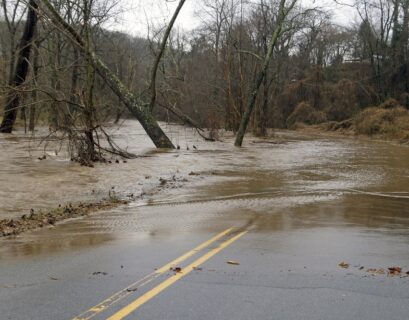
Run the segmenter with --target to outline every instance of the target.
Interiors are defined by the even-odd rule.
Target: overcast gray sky
[[[170,1],[162,0],[123,0],[119,2],[120,12],[115,23],[112,24],[112,27],[118,30],[133,34],[133,35],[146,36],[148,28],[147,25],[152,23],[157,26],[166,24],[170,19],[179,1],[175,0]],[[195,15],[195,12],[198,7],[199,0],[187,0],[177,20],[176,25],[185,29],[190,30],[199,25],[199,21]]]
[[[110,28],[129,33],[133,35],[146,36],[148,28],[148,21],[158,26],[164,25],[171,17],[179,1],[175,0],[168,1],[166,0],[120,0],[118,8],[120,12],[117,17],[116,21],[109,26]],[[354,10],[336,5],[335,0],[300,0],[307,5],[318,5],[330,10],[334,16],[336,23],[343,25],[347,25],[353,21],[354,15]],[[178,18],[176,25],[185,29],[190,30],[196,27],[200,24],[200,20],[195,13],[200,7],[201,0],[187,0]]]

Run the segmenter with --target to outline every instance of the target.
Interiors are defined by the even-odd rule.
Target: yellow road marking
[[[156,269],[156,273],[162,273],[167,271],[173,266],[175,266],[181,262],[192,256],[203,249],[207,247],[214,242],[218,240],[232,231],[232,227],[222,232],[205,242],[196,247],[195,248],[176,259],[172,261],[166,265],[157,270]]]
[[[107,319],[108,320],[120,320],[124,318],[133,312],[145,303],[173,284],[180,279],[185,276],[197,267],[202,264],[215,255],[238,239],[242,236],[248,232],[244,231],[227,240],[222,243],[217,247],[208,252],[186,267],[180,272],[174,275],[167,279],[157,286],[138,298],[128,305]]]
[[[143,286],[152,281],[165,272],[169,271],[170,268],[182,262],[226,235],[231,232],[234,228],[228,228],[201,244],[191,250],[148,275],[141,279],[133,283],[124,289],[114,294],[95,306],[84,312],[71,320],[88,320],[94,317],[98,314],[106,310],[115,303],[133,293],[133,291],[135,288]]]

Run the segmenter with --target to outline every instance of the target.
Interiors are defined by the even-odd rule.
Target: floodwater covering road
[[[118,143],[144,156],[124,163],[84,168],[65,160],[63,151],[47,148],[47,160],[37,160],[42,154],[36,146],[27,151],[28,144],[35,145],[33,140],[18,134],[0,141],[0,218],[18,216],[32,208],[45,208],[72,201],[85,201],[105,196],[112,187],[119,195],[146,192],[148,196],[127,205],[48,228],[0,240],[0,319],[111,319],[391,319],[407,320],[409,316],[409,212],[409,148],[388,143],[355,139],[307,135],[291,132],[277,132],[272,140],[248,138],[243,149],[233,148],[232,137],[225,136],[222,142],[204,142],[190,130],[163,124],[172,139],[182,149],[164,152],[154,150],[134,121],[127,121],[114,135]],[[161,178],[172,179],[173,175],[183,182],[156,194],[147,192]]]

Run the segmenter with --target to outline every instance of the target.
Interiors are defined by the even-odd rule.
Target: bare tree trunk
[[[102,61],[92,50],[87,50],[84,42],[82,38],[59,14],[48,0],[41,0],[50,12],[49,17],[54,23],[68,33],[70,40],[75,43],[82,54],[89,59],[95,69],[98,73],[113,91],[121,100],[127,108],[135,117],[140,123],[157,148],[175,148],[173,144],[160,127],[149,109],[142,101],[128,90],[118,78]]]
[[[4,116],[0,129],[0,133],[11,133],[15,122],[20,100],[19,94],[17,91],[21,85],[25,82],[29,67],[29,62],[32,43],[37,23],[37,12],[38,5],[37,0],[30,0],[27,17],[23,34],[19,46],[18,58],[13,81],[9,90]]]
[[[165,51],[167,42],[174,24],[186,0],[180,0],[179,4],[174,13],[167,27],[162,41],[160,45],[160,49],[155,59],[153,67],[151,73],[151,80],[149,88],[151,92],[151,98],[149,107],[151,111],[154,109],[157,94],[156,91],[156,82],[157,72],[159,65],[161,59]]]
[[[95,112],[93,96],[94,89],[95,75],[95,71],[90,60],[88,58],[86,71],[87,75],[86,82],[86,91],[84,94],[84,110],[85,132],[87,148],[87,155],[90,161],[93,161],[97,159],[95,150],[94,133],[94,122]],[[84,0],[83,3],[84,26],[85,40],[85,45],[87,51],[91,50],[91,42],[90,19],[91,9],[92,3],[87,0]]]
[[[256,124],[256,131],[258,135],[263,137],[267,135],[267,122],[268,106],[269,90],[268,75],[266,75],[263,80],[263,99],[260,105],[259,116],[258,120]],[[268,24],[268,14],[267,12],[268,8],[262,0],[261,2],[261,8],[262,18],[260,30],[261,36],[261,49],[264,55],[267,55],[268,49],[268,45],[267,41],[268,31],[267,32]]]
[[[60,92],[61,88],[61,80],[59,76],[61,65],[61,54],[62,56],[61,47],[61,36],[58,31],[53,34],[52,38],[48,41],[49,51],[49,64],[51,68],[50,83],[51,88],[56,92]],[[61,113],[59,109],[59,105],[58,101],[54,100],[50,103],[49,120],[50,127],[55,129],[59,127],[61,119],[60,120]]]
[[[269,89],[267,76],[265,76],[263,82],[263,99],[260,111],[259,126],[259,130],[258,134],[261,136],[266,136],[267,134],[267,125],[268,105],[268,100],[269,92],[268,87]]]
[[[38,97],[36,88],[33,88],[33,90],[31,96],[31,103],[29,111],[29,131],[34,131],[35,127],[36,106],[37,99]],[[38,77],[38,68],[39,70],[38,63],[38,51],[37,51],[34,58],[33,65],[33,84],[36,85],[36,81]]]
[[[38,98],[37,85],[37,81],[39,73],[39,51],[40,41],[36,40],[33,44],[33,68],[32,83],[31,102],[29,110],[29,123],[28,127],[29,131],[34,131],[35,127],[36,111],[36,103]]]
[[[78,90],[79,66],[78,68],[79,55],[78,51],[76,47],[73,47],[73,63],[71,76],[70,93],[70,101],[73,105],[78,103]],[[70,107],[70,113],[73,113],[75,109]]]
[[[253,110],[260,87],[266,75],[270,60],[271,60],[275,46],[280,35],[282,31],[283,25],[286,17],[295,5],[297,0],[293,0],[288,8],[285,8],[285,4],[286,0],[280,0],[279,12],[278,15],[277,24],[273,31],[268,48],[267,56],[266,54],[263,65],[257,77],[256,81],[252,90],[250,94],[250,98],[248,102],[247,107],[242,117],[239,129],[236,138],[235,142],[235,146],[241,147],[244,137],[250,118],[251,114]]]

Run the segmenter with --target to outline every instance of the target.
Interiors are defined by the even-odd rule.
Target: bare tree
[[[18,58],[13,78],[13,82],[11,83],[7,99],[3,120],[0,126],[0,133],[11,133],[16,119],[19,106],[20,96],[19,90],[26,80],[29,68],[29,64],[32,42],[34,36],[37,23],[37,14],[38,4],[36,0],[30,0],[28,4],[28,12],[24,30],[19,46]]]
[[[252,112],[255,104],[259,89],[266,75],[267,70],[271,59],[273,54],[273,51],[279,38],[283,31],[283,27],[285,23],[285,19],[294,7],[297,0],[292,0],[287,7],[286,4],[286,0],[280,0],[278,12],[278,16],[277,21],[268,46],[267,54],[265,55],[263,65],[258,75],[253,88],[251,92],[247,107],[243,115],[237,135],[236,134],[235,146],[241,146],[243,141],[244,135],[246,131],[250,118]]]
[[[164,33],[162,41],[161,41],[159,50],[156,55],[152,68],[149,89],[151,93],[149,108],[152,111],[154,108],[157,94],[156,89],[156,80],[159,64],[164,54],[169,37],[175,22],[186,0],[180,0],[178,5]]]

